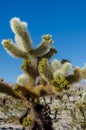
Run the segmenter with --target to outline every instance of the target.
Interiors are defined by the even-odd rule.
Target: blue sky
[[[54,39],[54,43],[53,46],[57,47],[58,53],[52,58],[56,58],[60,60],[64,58],[69,59],[72,63],[73,65],[82,67],[86,61],[86,0],[0,0],[0,62],[0,77],[4,78],[5,81],[14,83],[16,80],[17,76],[21,74],[23,72],[20,68],[22,61],[21,59],[16,59],[7,54],[5,50],[3,48],[1,44],[2,39],[14,38],[14,35],[10,28],[9,22],[11,18],[15,17],[19,17],[22,20],[27,22],[28,24],[28,29],[31,35],[33,42],[34,46],[38,45],[40,43],[41,39],[41,35],[49,33],[51,34],[53,39]]]

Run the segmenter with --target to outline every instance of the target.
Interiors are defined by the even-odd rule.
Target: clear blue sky
[[[73,65],[82,67],[86,61],[86,0],[0,0],[0,77],[4,78],[5,81],[14,83],[15,82],[18,75],[22,73],[22,71],[20,68],[22,61],[21,59],[15,59],[7,54],[5,50],[3,48],[1,44],[2,39],[14,38],[14,35],[10,28],[9,24],[9,20],[14,17],[18,17],[22,20],[27,22],[28,24],[28,29],[30,32],[34,45],[35,47],[41,40],[41,35],[44,34],[48,33],[52,34],[54,40],[54,44],[53,45],[57,48],[58,52],[54,58],[56,58],[60,60],[64,58],[69,59],[72,63]]]

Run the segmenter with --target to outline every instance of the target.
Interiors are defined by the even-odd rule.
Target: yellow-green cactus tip
[[[17,90],[19,88],[19,84],[15,84],[14,89],[15,90]]]
[[[35,98],[34,101],[34,103],[38,103],[38,98]]]
[[[3,43],[4,47],[6,47],[11,43],[11,39],[7,39],[9,40],[5,40]]]
[[[38,65],[42,66],[46,64],[47,63],[47,59],[45,58],[44,58],[39,62],[40,64]]]
[[[50,39],[49,41],[48,39],[48,44],[52,44],[54,41]]]
[[[43,58],[39,63],[39,68],[40,72],[42,72],[44,67],[47,63],[47,59],[45,58]]]
[[[47,34],[48,35],[44,35],[41,37],[45,40],[50,40],[51,39],[51,35]]]
[[[24,59],[23,62],[24,64],[28,64],[28,60]]]
[[[21,69],[26,70],[27,70],[27,68],[24,64],[23,66],[22,64]]]
[[[26,117],[23,119],[23,123],[21,124],[25,127],[28,126],[32,126],[34,122],[33,117],[32,119],[29,115],[28,117]]]
[[[43,64],[46,64],[47,63],[47,59],[45,58],[43,58],[42,61]]]

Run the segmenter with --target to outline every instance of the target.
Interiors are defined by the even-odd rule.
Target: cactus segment
[[[25,51],[21,50],[14,44],[13,43],[12,41],[8,39],[9,40],[4,40],[3,39],[2,44],[8,53],[14,57],[18,58],[22,58],[27,59],[28,57],[27,53]]]
[[[43,37],[42,40],[41,44],[35,49],[33,49],[31,53],[33,54],[31,55],[34,55],[36,57],[41,57],[48,53],[50,50],[50,45],[52,42],[52,38],[51,40],[49,36],[50,35],[45,35],[46,38]],[[47,38],[48,36],[49,38]]]
[[[39,63],[38,69],[41,76],[49,81],[53,79],[52,67],[51,66],[48,62],[49,61],[45,58],[43,58]]]
[[[26,52],[31,51],[32,47],[32,42],[28,31],[27,30],[27,23],[25,22],[21,22],[19,18],[14,18],[10,20],[10,24],[13,31],[17,36],[16,37],[17,44],[19,44],[20,47],[20,44],[19,43],[21,42],[22,45],[26,51]],[[20,42],[19,41],[20,39]]]

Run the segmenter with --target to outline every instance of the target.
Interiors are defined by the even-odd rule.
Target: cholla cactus
[[[13,18],[12,20],[11,18],[10,24],[12,29],[15,34],[15,39],[18,46],[19,48],[20,46],[21,50],[25,50],[28,54],[28,50],[29,52],[32,48],[32,42],[28,32],[27,31],[27,23],[25,22],[21,22],[19,18]]]
[[[20,21],[20,19],[18,18],[12,18],[10,22],[11,28],[15,35],[15,45],[10,39],[6,40],[3,40],[2,43],[3,46],[6,50],[8,52],[13,56],[19,58],[23,58],[23,64],[21,67],[24,73],[17,78],[17,84],[13,85],[13,88],[7,84],[3,82],[0,82],[0,92],[7,93],[15,98],[20,98],[24,100],[28,108],[29,106],[34,116],[34,121],[36,124],[33,129],[33,130],[38,129],[48,130],[53,130],[52,126],[51,117],[48,119],[45,118],[43,111],[44,106],[39,103],[39,98],[46,95],[54,94],[56,92],[54,91],[59,91],[64,89],[68,89],[69,85],[75,82],[77,82],[84,78],[86,78],[86,69],[84,69],[74,68],[73,73],[71,74],[69,73],[71,66],[71,64],[66,60],[61,61],[61,62],[57,60],[53,60],[50,64],[49,60],[57,51],[52,45],[53,39],[52,41],[52,37],[50,34],[44,35],[42,36],[42,40],[40,45],[36,48],[33,48],[32,41],[30,37],[29,33],[27,30],[27,23],[25,22]],[[36,80],[39,79],[39,81]]]
[[[32,42],[28,31],[27,30],[27,23],[25,22],[21,22],[19,18],[15,18],[11,19],[10,23],[12,30],[15,34],[15,39],[16,43],[15,47],[11,40],[9,41],[8,39],[6,43],[6,39],[5,41],[2,41],[2,43],[5,49],[8,51],[14,56],[28,59],[30,56],[31,55],[32,55],[37,58],[37,57],[41,57],[48,53],[49,53],[49,52],[51,48],[50,46],[52,42],[51,35],[47,34],[47,35],[42,36],[42,41],[40,45],[35,49],[33,49],[32,44]],[[19,56],[18,55],[19,51],[23,52],[24,53],[25,51],[26,57],[22,56],[23,55]],[[56,51],[54,48],[54,53],[56,53]],[[17,50],[18,48],[18,52]]]

